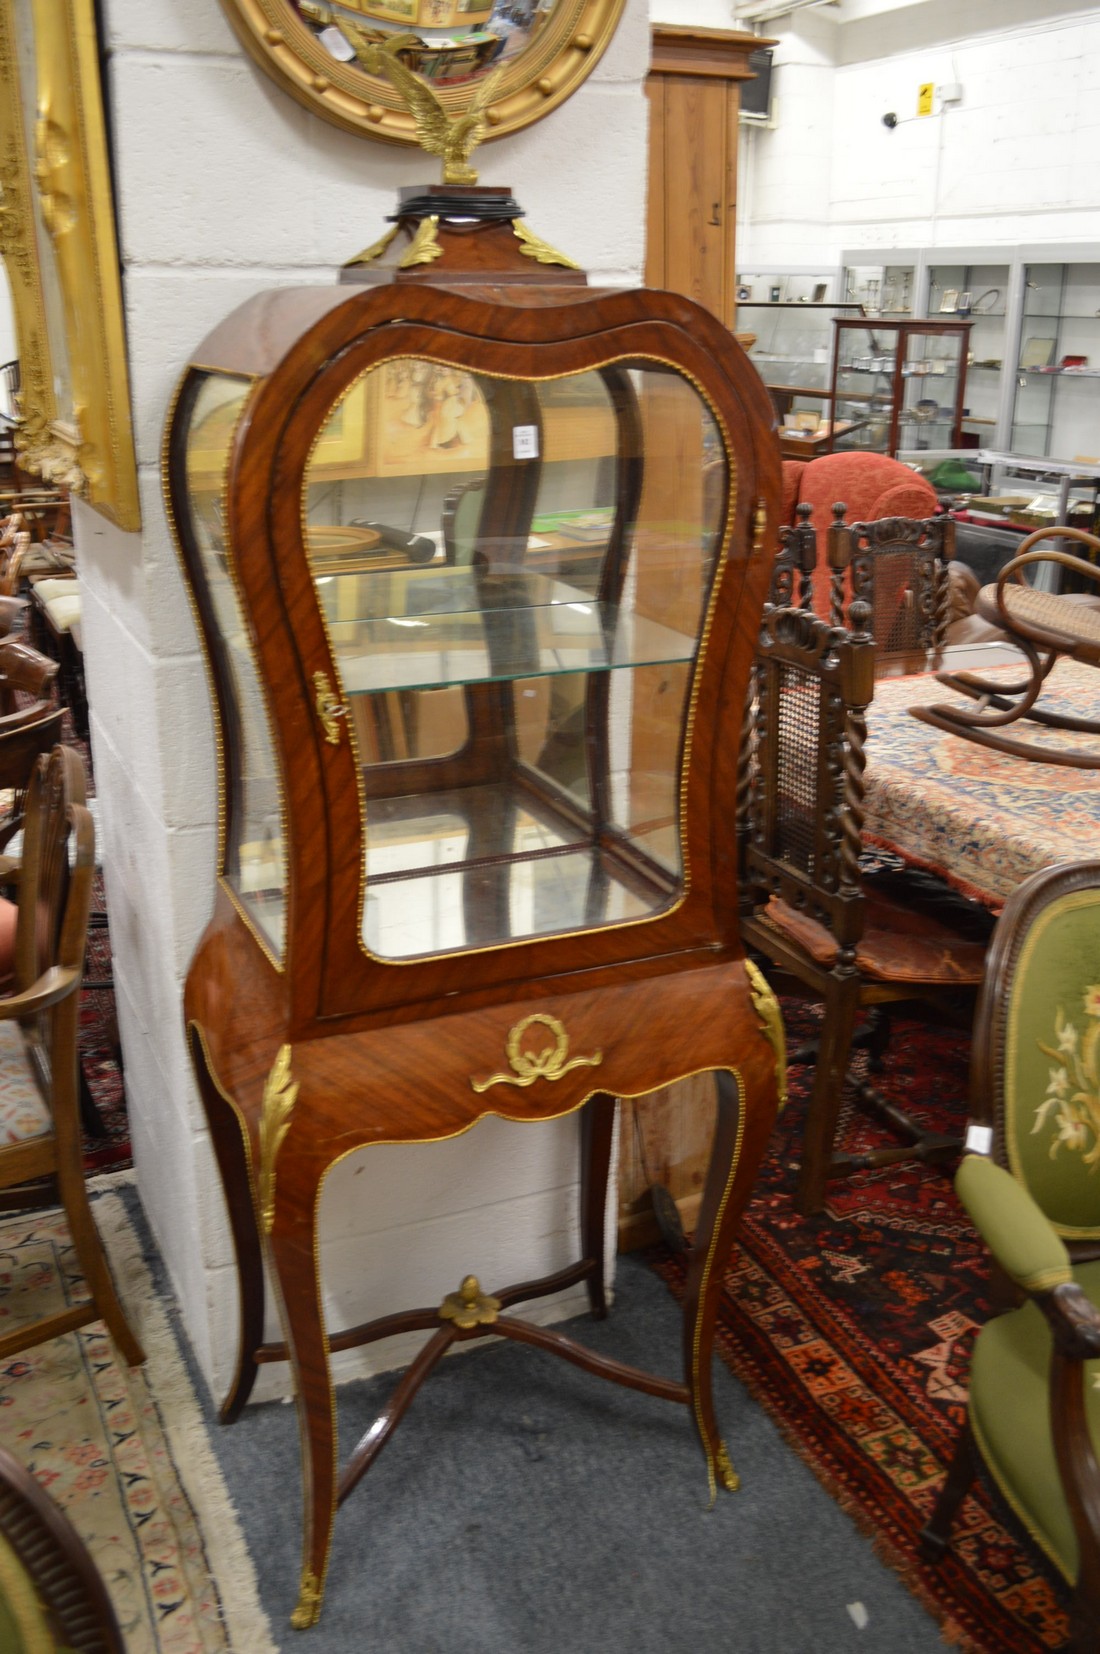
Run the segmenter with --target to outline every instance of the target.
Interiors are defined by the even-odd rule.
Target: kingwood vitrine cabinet
[[[236,1416],[263,1361],[290,1359],[297,1381],[304,1464],[304,1565],[295,1625],[310,1625],[319,1612],[335,1507],[381,1449],[425,1372],[453,1340],[497,1332],[562,1352],[594,1372],[688,1406],[714,1482],[735,1483],[712,1408],[710,1362],[720,1269],[774,1117],[783,1043],[775,1002],[739,945],[733,827],[739,730],[778,518],[778,460],[765,388],[725,329],[686,298],[643,291],[595,293],[545,245],[533,261],[510,218],[476,217],[490,191],[471,189],[404,203],[394,239],[358,273],[367,285],[270,291],[240,308],[201,345],[179,388],[167,441],[169,501],[207,652],[220,741],[221,823],[216,911],[188,972],[184,1015],[227,1198],[241,1277],[241,1357],[222,1416]],[[488,1293],[470,1276],[442,1302],[338,1333],[322,1324],[316,1214],[326,1171],[358,1147],[452,1137],[487,1113],[531,1121],[581,1111],[582,1257],[550,1278]],[[509,1314],[512,1304],[585,1281],[594,1314],[605,1314],[602,1228],[615,1102],[712,1069],[718,1074],[718,1120],[684,1313],[684,1378],[673,1382],[619,1366]],[[430,1341],[338,1483],[329,1351],[421,1327]],[[280,1288],[287,1343],[263,1343],[263,1251]]]

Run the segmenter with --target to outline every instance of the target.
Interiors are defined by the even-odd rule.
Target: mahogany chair
[[[103,1581],[75,1529],[29,1471],[5,1449],[0,1446],[0,1648],[16,1650],[69,1650],[73,1654],[126,1654],[122,1635]]]
[[[952,1522],[980,1467],[986,1471],[1037,1543],[1072,1586],[1070,1647],[1079,1654],[1100,1648],[1100,1396],[1095,1377],[1100,1348],[1100,1041],[1100,860],[1044,868],[1024,882],[1007,902],[990,947],[989,966],[975,1018],[971,1125],[955,1188],[990,1249],[1011,1306],[979,1331],[971,1357],[968,1417],[939,1499],[922,1536],[926,1557],[938,1561],[949,1546]]]
[[[948,1005],[982,980],[985,946],[950,919],[944,919],[901,885],[864,876],[860,867],[866,708],[873,698],[875,645],[867,628],[868,605],[860,598],[850,606],[851,634],[800,608],[765,608],[755,671],[755,717],[743,759],[741,846],[746,905],[742,920],[742,939],[825,1004],[805,1134],[797,1202],[804,1213],[822,1209],[828,1177],[915,1158],[930,1162],[953,1154],[961,1145],[953,1138],[929,1134],[865,1083],[856,1088],[859,1101],[885,1116],[904,1142],[865,1153],[833,1151],[858,1010],[913,999]]]
[[[133,1366],[144,1359],[119,1302],[90,1209],[84,1182],[78,1101],[78,1009],[94,868],[93,820],[84,805],[84,771],[78,753],[59,745],[36,762],[28,792],[19,883],[12,991],[0,999],[0,1189],[55,1175],[89,1298],[0,1334],[0,1359],[102,1318],[125,1360]]]
[[[0,825],[0,847],[5,846],[22,823],[25,791],[35,761],[40,754],[49,751],[61,738],[64,709],[59,705],[53,688],[58,674],[57,664],[18,639],[0,637],[0,788],[15,795]]]
[[[948,565],[954,553],[955,524],[947,517],[919,519],[891,517],[845,525],[843,505],[837,504],[827,536],[826,557],[830,572],[830,623],[843,626],[848,605],[859,598],[870,607],[870,629],[876,644],[876,676],[922,671],[940,656],[946,640],[948,609]]]
[[[1050,538],[1069,539],[1085,545],[1093,553],[1100,552],[1100,538],[1074,527],[1038,530],[1021,542],[1019,553],[1000,570],[995,584],[980,590],[976,612],[997,624],[1026,658],[1027,674],[1011,684],[985,679],[971,673],[941,673],[938,681],[977,700],[977,708],[947,704],[911,708],[913,715],[922,721],[976,743],[1023,758],[1077,768],[1100,768],[1100,753],[1095,748],[1065,747],[1012,738],[1003,729],[1019,720],[1041,727],[1100,735],[1100,720],[1058,714],[1057,709],[1036,704],[1054,664],[1062,657],[1100,667],[1100,609],[1093,598],[1041,589],[1028,582],[1025,572],[1048,563],[1083,579],[1086,591],[1100,583],[1100,569],[1093,563],[1060,550],[1034,550],[1039,543]]]

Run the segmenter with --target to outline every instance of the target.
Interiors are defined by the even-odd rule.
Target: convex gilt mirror
[[[376,70],[378,48],[387,44],[405,66],[429,83],[451,117],[485,105],[486,139],[506,135],[542,117],[575,91],[604,51],[621,16],[624,0],[221,0],[246,49],[275,80],[306,106],[339,126],[393,143],[417,143],[415,121],[389,76]]]

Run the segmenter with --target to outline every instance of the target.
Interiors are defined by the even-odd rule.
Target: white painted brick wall
[[[180,997],[188,960],[212,908],[215,845],[214,744],[204,670],[162,503],[159,468],[164,418],[182,367],[209,329],[251,294],[276,284],[330,281],[339,263],[378,236],[399,185],[434,180],[438,164],[417,152],[355,138],[314,117],[277,88],[245,57],[215,0],[103,0],[124,291],[144,527],[142,535],[126,535],[78,503],[74,526],[86,592],[84,637],[121,1026],[138,1177],[200,1362],[217,1394],[229,1379],[235,1351],[236,1287],[220,1189],[184,1046]],[[472,1267],[490,1284],[558,1268],[576,1241],[576,1121],[521,1128],[490,1122],[437,1148],[376,1150],[339,1166],[325,1192],[322,1227],[326,1297],[335,1325],[438,1297]],[[512,185],[536,231],[586,264],[601,285],[636,284],[644,261],[646,106],[642,90],[649,54],[648,15],[640,0],[630,0],[614,41],[586,84],[569,103],[523,133],[486,145],[478,155],[484,179]],[[261,1395],[286,1387],[285,1370],[268,1368]],[[544,1318],[583,1306],[575,1293],[566,1304],[543,1304]],[[408,1349],[389,1347],[371,1360],[405,1361]],[[372,1275],[367,1250],[387,1268]],[[340,1370],[368,1370],[361,1356]]]
[[[787,262],[835,267],[844,248],[942,247],[1100,241],[1100,204],[1095,183],[1100,165],[1100,8],[1067,0],[929,0],[840,28],[823,12],[805,12],[767,26],[781,37],[776,52],[779,127],[754,133],[739,205],[738,263],[752,269]],[[960,82],[962,102],[930,117],[916,119],[917,87]],[[893,132],[881,124],[888,110],[900,117]]]

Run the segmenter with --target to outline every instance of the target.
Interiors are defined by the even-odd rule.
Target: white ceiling
[[[734,2],[735,22],[744,23],[771,20],[808,8],[819,11],[836,23],[857,21],[884,13],[907,9],[926,4],[928,0],[739,0]]]

